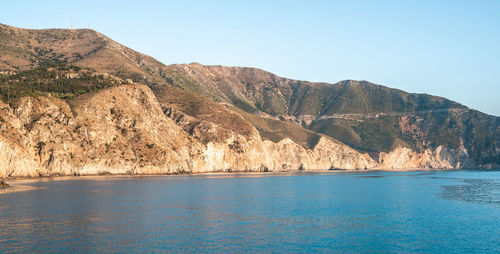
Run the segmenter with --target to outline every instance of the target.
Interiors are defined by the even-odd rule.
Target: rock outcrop
[[[475,166],[467,156],[466,151],[462,150],[452,150],[442,146],[440,146],[435,149],[426,149],[423,153],[418,153],[408,148],[399,147],[388,153],[380,153],[379,158],[379,163],[376,168],[381,169],[447,169],[473,167]]]

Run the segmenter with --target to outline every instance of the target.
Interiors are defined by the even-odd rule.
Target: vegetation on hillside
[[[326,119],[313,122],[308,128],[312,130],[329,136],[339,140],[348,145],[358,150],[365,152],[377,152],[379,151],[386,152],[390,151],[398,146],[417,148],[410,136],[402,134],[398,124],[398,119],[394,117],[383,117],[375,119],[367,119],[362,121],[339,119]]]
[[[265,139],[275,142],[279,142],[284,139],[288,138],[305,148],[313,149],[317,144],[321,137],[321,135],[315,132],[306,129],[299,125],[289,121],[285,121],[273,119],[257,116],[257,115],[242,111],[238,111],[242,116],[253,125],[254,125],[259,132],[260,136]]]
[[[216,103],[209,99],[175,87],[169,86],[162,86],[160,87],[153,87],[153,91],[154,91],[160,104],[172,106],[186,114],[201,120],[212,122],[226,129],[233,131],[242,135],[248,137],[252,134],[252,125],[246,121],[238,114],[236,114],[222,105]]]
[[[0,75],[0,99],[5,102],[10,103],[23,96],[30,96],[49,95],[64,99],[70,99],[80,95],[88,93],[122,83],[117,79],[100,74],[96,74],[93,70],[71,65],[54,65],[50,67],[40,67],[10,75]]]

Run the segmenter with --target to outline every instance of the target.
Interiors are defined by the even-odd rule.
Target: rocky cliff
[[[301,170],[445,168],[461,167],[464,162],[463,152],[454,152],[441,147],[433,151],[428,150],[423,153],[417,153],[405,148],[397,149],[390,153],[381,155],[377,160],[323,135],[312,149],[307,149],[287,138],[277,142],[262,139],[255,128],[247,137],[221,127],[211,122],[201,121],[167,106],[161,107],[152,91],[145,85],[132,84],[108,88],[92,94],[80,96],[68,103],[60,99],[49,97],[23,97],[14,105],[0,104],[1,129],[0,142],[0,178],[28,176],[28,177],[60,175],[111,174],[162,174],[231,171],[278,171]]]

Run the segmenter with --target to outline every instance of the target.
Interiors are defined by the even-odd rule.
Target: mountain
[[[401,169],[424,168],[497,167],[500,163],[500,119],[471,109],[444,98],[423,94],[413,94],[364,81],[347,80],[332,84],[287,79],[256,68],[213,66],[205,66],[197,63],[167,65],[115,42],[100,33],[87,29],[22,29],[0,24],[0,90],[2,101],[0,116],[0,177],[116,173],[132,174],[231,171],[326,170],[337,169]]]
[[[230,103],[249,113],[265,115],[272,118],[287,120],[298,124],[310,130],[327,135],[355,148],[360,151],[374,153],[391,151],[399,147],[407,147],[418,152],[443,146],[453,149],[466,150],[469,157],[479,164],[500,163],[498,155],[500,133],[498,117],[487,115],[447,99],[425,94],[413,94],[363,81],[346,80],[335,84],[319,83],[286,79],[258,69],[252,68],[213,66],[205,66],[197,64],[168,66],[172,69],[174,83],[187,90],[191,90],[217,101]]]

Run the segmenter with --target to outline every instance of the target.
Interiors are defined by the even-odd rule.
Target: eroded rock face
[[[267,153],[270,159],[266,166],[274,170],[320,170],[343,169],[368,169],[375,166],[377,163],[366,154],[361,154],[345,145],[336,142],[326,137],[322,137],[313,149],[305,149],[289,139],[284,139],[278,143],[274,143],[270,141],[264,141]]]
[[[474,166],[470,159],[469,160],[465,150],[450,150],[443,146],[440,146],[435,149],[427,149],[422,153],[418,153],[407,148],[399,147],[389,153],[381,153],[379,157],[379,163],[376,168],[381,169],[446,169],[470,167]]]
[[[326,136],[321,137],[314,149],[306,149],[287,138],[275,143],[261,138],[255,128],[244,136],[210,122],[193,118],[180,111],[165,106],[161,108],[155,96],[147,86],[133,84],[105,89],[96,93],[82,96],[73,100],[69,104],[59,99],[47,97],[33,98],[29,97],[23,98],[13,107],[0,103],[0,178],[61,175],[114,174],[162,174],[231,171],[279,171],[302,170],[357,169],[405,169],[428,168],[454,168],[471,166],[466,150],[454,151],[441,146],[435,149],[417,153],[407,148],[398,148],[387,154],[382,152],[376,160]]]
[[[196,153],[196,149],[202,150],[187,134],[170,119],[164,116],[149,88],[138,85],[127,85],[105,90],[95,94],[83,96],[72,101],[70,105],[63,101],[52,98],[22,98],[13,110],[5,105],[1,116],[6,119],[2,126],[2,146],[0,150],[2,165],[0,172],[0,177],[96,174],[109,173],[118,174],[173,173],[189,170],[189,160],[184,159]]]

